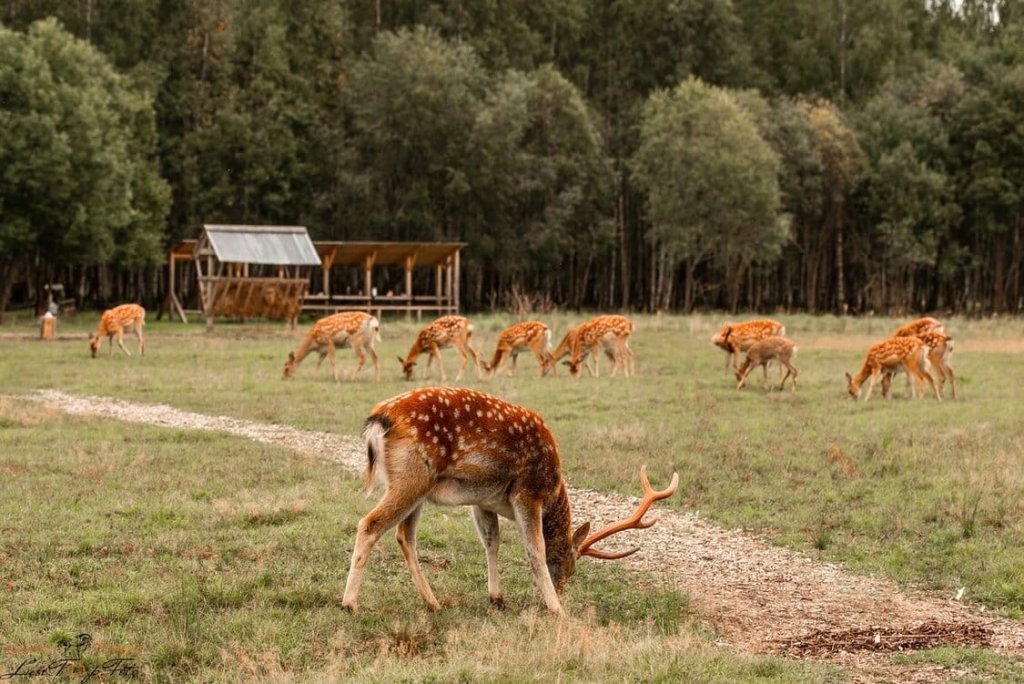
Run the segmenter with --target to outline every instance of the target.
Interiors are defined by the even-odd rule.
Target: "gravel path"
[[[851,574],[838,565],[816,561],[733,530],[726,530],[705,522],[694,514],[665,512],[656,526],[644,531],[623,533],[616,545],[640,544],[642,551],[620,563],[641,572],[637,582],[654,581],[689,592],[694,609],[718,631],[723,645],[741,652],[782,654],[824,660],[850,668],[857,681],[936,682],[962,673],[931,666],[893,664],[892,652],[946,644],[982,646],[1024,660],[1024,623],[998,618],[954,599],[905,592],[888,580]],[[218,416],[201,415],[162,405],[136,404],[108,398],[73,395],[55,391],[41,391],[27,397],[69,414],[87,415],[172,428],[221,431],[247,439],[278,445],[336,463],[357,474],[365,468],[365,451],[360,439]],[[637,499],[571,488],[574,518],[600,524],[628,516],[635,508]],[[655,489],[667,484],[655,481]]]

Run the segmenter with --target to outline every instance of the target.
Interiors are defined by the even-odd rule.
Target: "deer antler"
[[[588,556],[607,560],[624,558],[638,551],[639,546],[622,552],[607,552],[589,548],[594,544],[619,532],[629,529],[647,529],[656,523],[658,518],[646,521],[642,519],[654,502],[670,497],[677,489],[679,480],[678,473],[674,473],[669,487],[660,491],[653,490],[646,475],[646,465],[640,470],[644,496],[642,502],[634,513],[628,518],[592,534],[582,541],[577,549],[577,556]]]

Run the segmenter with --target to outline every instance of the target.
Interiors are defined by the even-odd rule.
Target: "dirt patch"
[[[927,649],[945,645],[978,647],[990,645],[992,633],[988,627],[978,624],[950,624],[931,622],[900,629],[879,627],[848,630],[840,632],[817,631],[799,638],[784,640],[779,643],[780,650],[790,655],[804,657],[845,652],[901,652]]]
[[[738,530],[727,530],[703,521],[696,513],[663,512],[657,525],[641,532],[629,531],[616,538],[616,546],[638,545],[643,550],[620,563],[690,594],[693,607],[719,633],[722,644],[751,653],[765,653],[827,661],[850,669],[855,681],[939,682],[964,674],[933,665],[896,664],[890,654],[948,645],[985,647],[1007,656],[1024,660],[1024,623],[984,615],[984,608],[971,606],[955,599],[904,591],[888,580],[851,574],[838,564],[821,562],[769,544]],[[188,412],[167,406],[136,404],[107,398],[78,396],[55,391],[44,391],[22,398],[40,402],[54,410],[182,429],[214,430],[284,447],[338,464],[357,474],[365,467],[365,453],[360,439]],[[600,525],[629,516],[638,504],[635,498],[570,488],[574,518]],[[652,482],[657,489],[666,483]]]

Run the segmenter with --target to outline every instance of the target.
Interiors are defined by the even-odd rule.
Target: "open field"
[[[421,524],[421,549],[446,608],[440,615],[426,615],[390,538],[370,570],[363,613],[354,619],[337,611],[355,524],[368,507],[353,476],[287,452],[227,438],[38,414],[36,404],[8,398],[1,413],[0,468],[3,518],[17,521],[4,542],[2,580],[14,583],[15,644],[38,644],[60,629],[75,631],[84,622],[109,642],[133,644],[157,677],[243,678],[250,671],[271,676],[358,676],[366,679],[485,678],[518,672],[585,680],[649,678],[822,680],[837,673],[776,658],[738,656],[718,648],[684,595],[635,584],[615,566],[585,563],[572,583],[568,601],[574,620],[560,627],[544,620],[515,536],[506,533],[503,567],[512,610],[500,615],[485,611],[484,556],[464,514],[437,510]],[[656,485],[678,469],[681,494],[666,504],[829,561],[950,597],[964,586],[964,598],[1018,619],[1024,614],[1022,544],[1024,431],[1021,426],[1022,323],[949,320],[963,402],[908,401],[900,378],[894,400],[854,404],[846,395],[843,371],[856,371],[867,344],[895,327],[895,322],[781,316],[798,345],[799,391],[764,395],[758,373],[742,393],[722,368],[725,356],[707,342],[723,318],[636,317],[637,378],[537,378],[535,360],[523,354],[517,377],[464,382],[539,410],[559,440],[568,481],[575,487],[635,494],[639,465],[646,462]],[[13,396],[44,388],[115,397],[347,435],[356,434],[372,403],[406,389],[394,356],[405,354],[418,326],[385,320],[380,351],[385,382],[374,384],[369,370],[354,382],[332,383],[326,366],[316,378],[309,358],[289,383],[280,381],[281,366],[299,336],[277,326],[221,326],[209,337],[197,326],[150,322],[146,358],[89,358],[83,333],[96,321],[85,319],[59,327],[80,339],[49,344],[0,338],[0,392]],[[916,656],[1011,680],[1021,672],[1011,664],[965,649]],[[476,318],[478,347],[488,356],[506,318]],[[486,655],[488,639],[538,659],[509,664]],[[582,316],[545,316],[557,336]],[[601,659],[625,642],[637,646],[621,658]],[[444,352],[449,379],[455,374],[455,353]],[[351,369],[351,352],[343,351],[338,360]],[[1,332],[32,331],[28,324]]]

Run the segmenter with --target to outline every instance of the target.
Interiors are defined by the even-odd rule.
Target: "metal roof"
[[[204,230],[219,261],[224,262],[276,265],[318,265],[322,262],[304,226],[251,226],[229,225],[204,225]]]

